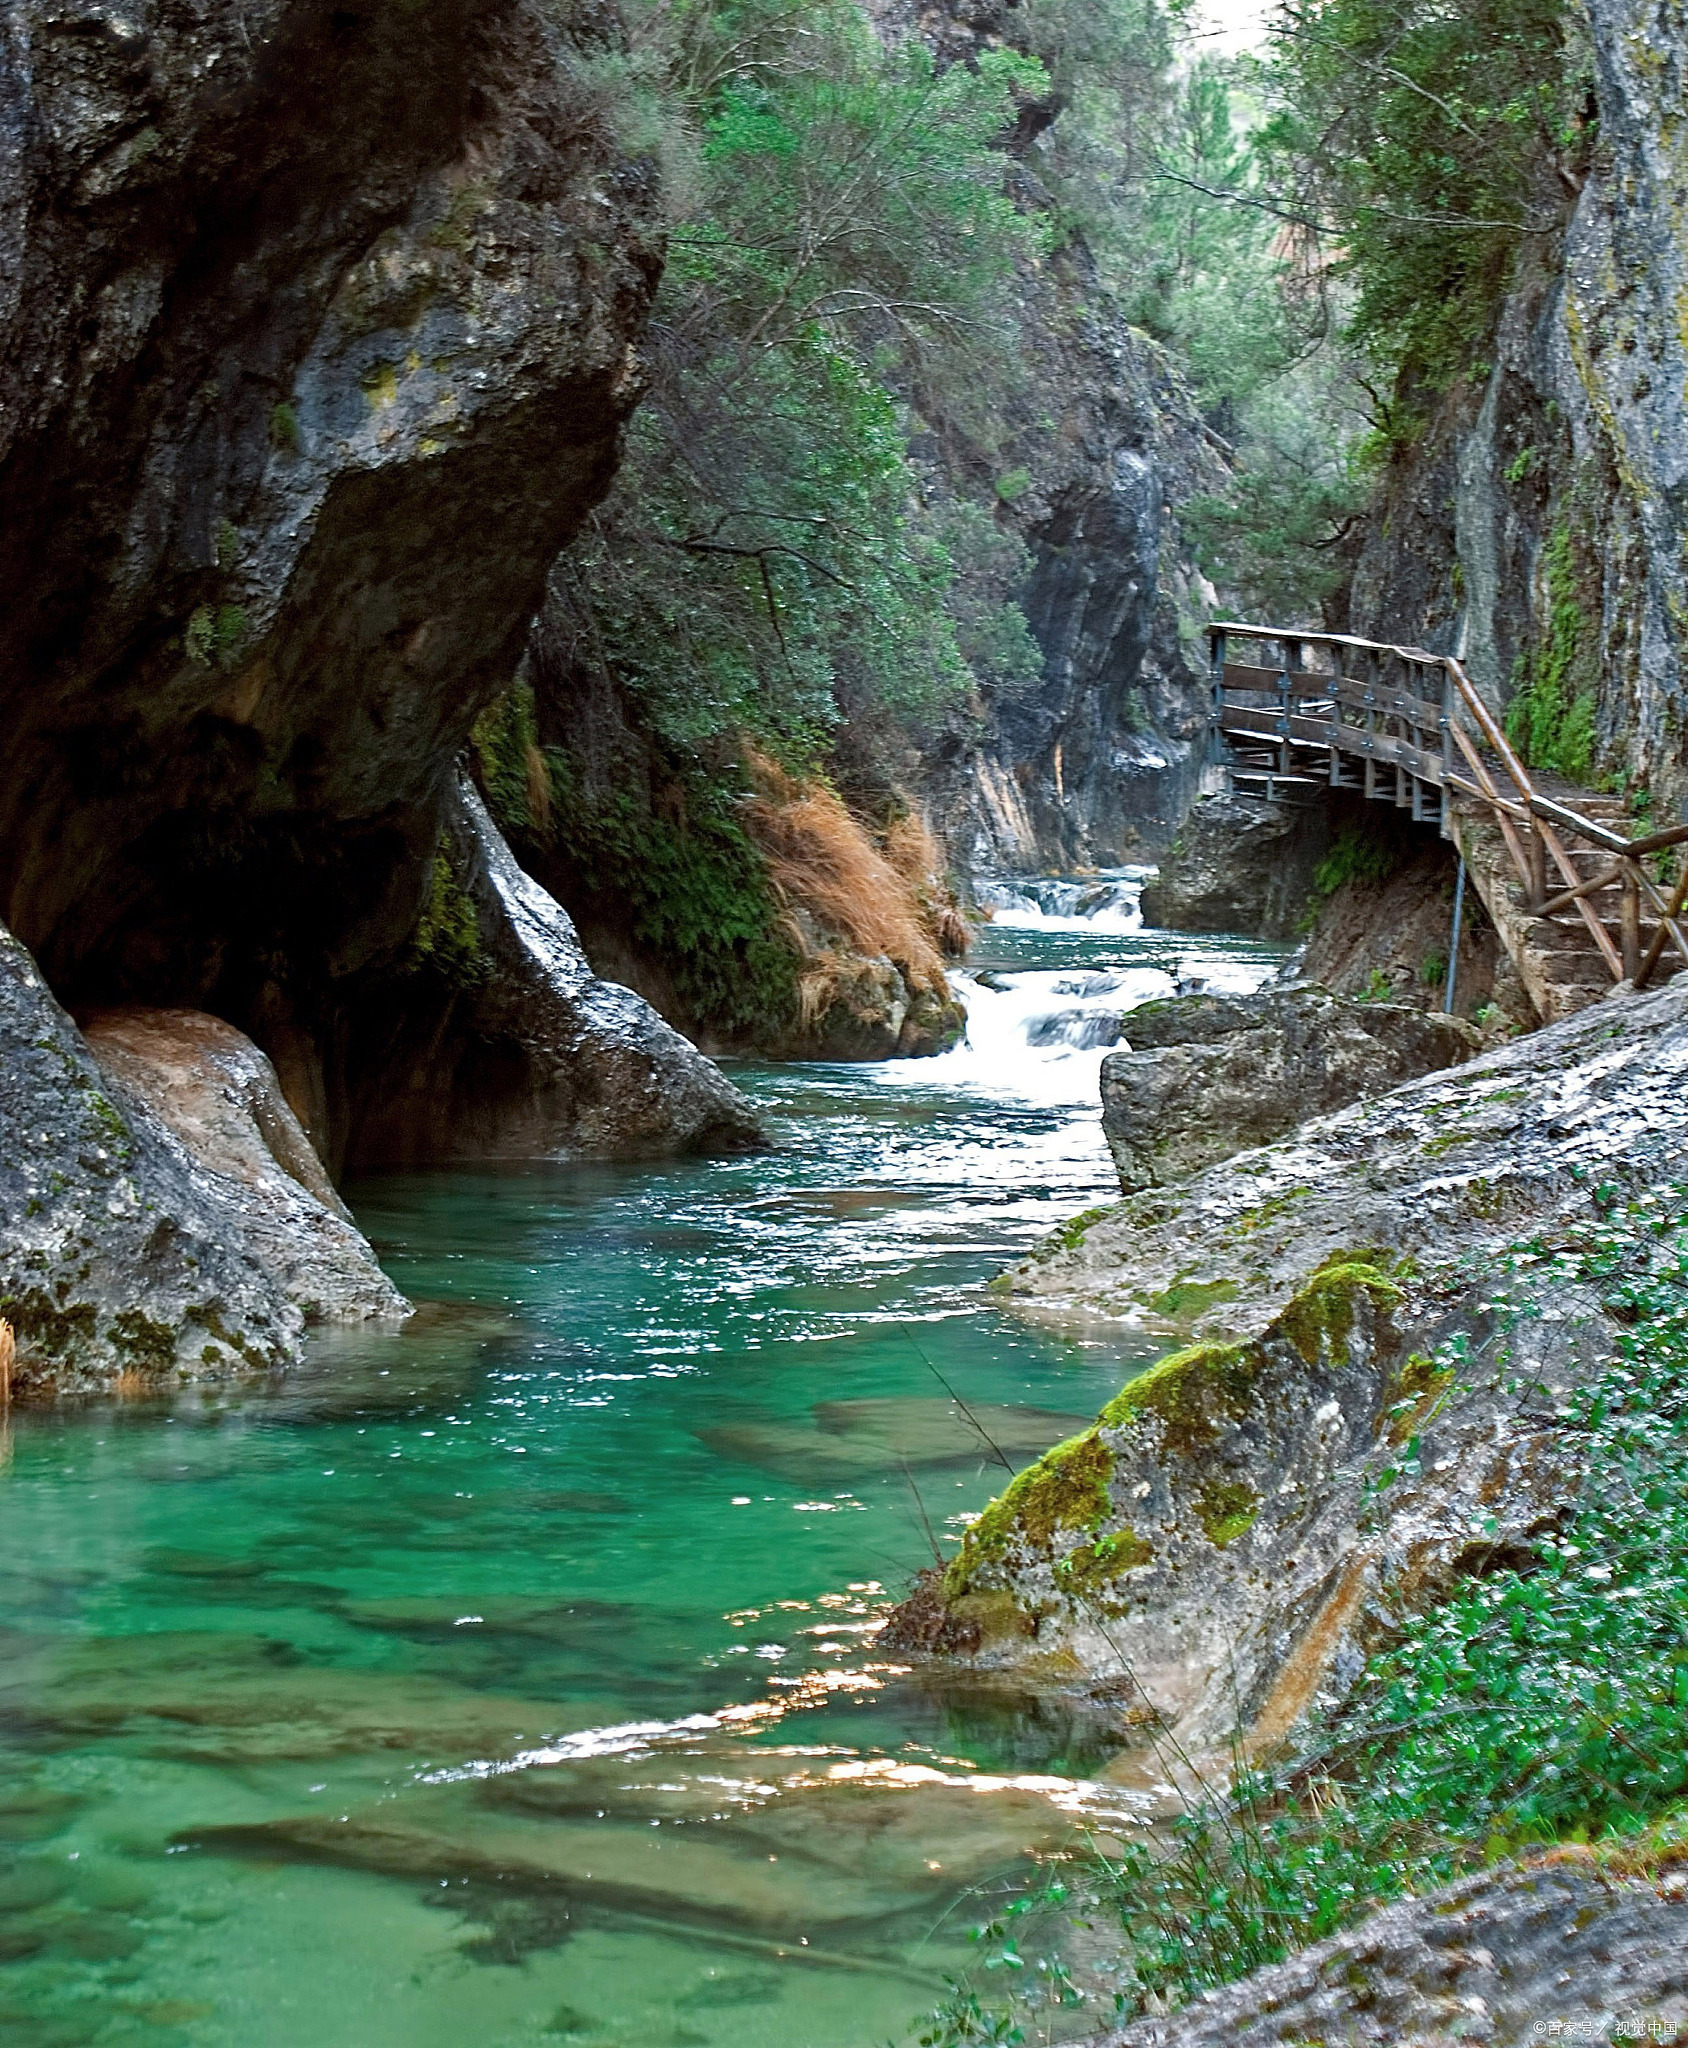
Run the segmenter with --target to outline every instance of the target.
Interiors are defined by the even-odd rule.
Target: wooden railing
[[[1212,627],[1213,745],[1237,782],[1260,782],[1271,795],[1317,784],[1361,790],[1369,798],[1393,802],[1451,836],[1450,801],[1457,796],[1478,805],[1497,822],[1532,916],[1549,918],[1574,906],[1614,980],[1646,985],[1668,942],[1688,967],[1688,941],[1680,922],[1688,895],[1688,856],[1667,901],[1647,868],[1648,859],[1688,841],[1688,823],[1632,839],[1536,784],[1457,658],[1359,638],[1223,622]],[[1613,892],[1617,894],[1616,938],[1596,904]],[[1608,855],[1594,874],[1582,873],[1575,856]]]

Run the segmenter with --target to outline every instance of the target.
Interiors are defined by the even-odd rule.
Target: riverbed
[[[1129,870],[1108,878],[989,885],[999,912],[956,985],[970,1012],[968,1044],[937,1059],[876,1067],[735,1065],[732,1077],[764,1107],[779,1149],[749,1159],[390,1177],[348,1190],[360,1221],[418,1314],[401,1334],[321,1337],[305,1370],[280,1384],[12,1413],[0,1439],[0,2039],[10,2048],[146,2043],[151,2048],[864,2048],[901,2039],[959,1966],[991,1891],[1082,1823],[1128,1825],[1105,1716],[905,1668],[874,1648],[885,1607],[1022,1463],[1087,1420],[1157,1349],[1148,1337],[1055,1334],[996,1308],[982,1283],[1067,1216],[1118,1191],[1100,1132],[1096,1075],[1115,1016],[1180,984],[1255,987],[1278,956],[1254,942],[1144,932]]]

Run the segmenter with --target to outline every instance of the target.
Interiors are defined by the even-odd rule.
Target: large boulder
[[[85,1042],[133,1127],[150,1111],[177,1138],[217,1192],[228,1216],[230,1233],[312,1321],[403,1316],[409,1307],[386,1278],[284,1098],[269,1058],[232,1025],[202,1012],[137,1009],[97,1012],[80,1020]]]
[[[1539,1259],[1505,1272],[1497,1255],[1524,1238],[1581,1244],[1613,1200],[1675,1178],[1688,1132],[1688,981],[1648,995],[1620,995],[1536,1034],[1305,1125],[1285,1140],[1213,1165],[1182,1186],[1147,1191],[1079,1218],[996,1284],[1002,1300],[1048,1320],[1179,1334],[1186,1346],[1125,1387],[1092,1426],[1025,1471],[967,1532],[960,1554],[904,1611],[884,1640],[1125,1688],[1188,1743],[1221,1752],[1241,1727],[1245,1742],[1273,1746],[1310,1709],[1337,1699],[1387,1630],[1488,1558],[1526,1554],[1576,1494],[1583,1452],[1555,1411],[1604,1368],[1618,1333],[1601,1289]],[[1444,1339],[1463,1344],[1458,1372],[1434,1361]]]
[[[101,1038],[104,1067],[49,990],[27,950],[0,927],[0,1272],[0,1314],[16,1331],[19,1388],[102,1389],[123,1378],[166,1381],[282,1367],[297,1359],[308,1319],[403,1313],[405,1307],[309,1161],[303,1135],[285,1111],[267,1064],[250,1043],[214,1018],[144,1016],[107,1020]]]
[[[614,4],[553,7],[547,0],[418,0],[397,10],[327,9],[292,0],[67,13],[45,0],[17,0],[0,17],[0,723],[10,771],[0,787],[0,913],[71,1008],[193,1009],[228,1019],[272,1056],[287,1101],[334,1173],[414,1078],[416,1045],[458,1076],[479,1060],[474,1094],[503,1151],[527,1128],[537,1149],[664,1149],[747,1123],[718,1075],[635,1004],[590,981],[554,905],[527,918],[556,942],[510,951],[473,1005],[412,964],[436,903],[441,849],[462,836],[455,764],[480,711],[510,684],[553,561],[609,486],[642,380],[638,344],[662,261],[663,205],[655,160],[622,148],[627,32]],[[534,996],[534,1057],[489,1058],[483,1024],[502,987],[509,1020]],[[372,1057],[386,1043],[409,1063],[395,1072]],[[569,987],[568,1022],[545,994]],[[489,1042],[522,1045],[513,1020]]]
[[[1328,823],[1321,807],[1277,802],[1231,793],[1201,797],[1191,808],[1157,874],[1142,890],[1142,915],[1146,925],[1173,930],[1241,933],[1282,940],[1296,934],[1310,904],[1314,872],[1328,845]]]
[[[1480,1049],[1479,1033],[1461,1019],[1399,1006],[1346,1000],[1315,986],[1298,986],[1239,997],[1200,995],[1145,1004],[1124,1018],[1127,1048],[1110,1054],[1100,1069],[1104,1130],[1126,1194],[1188,1176],[1215,1161],[1282,1135],[1302,1122],[1422,1074],[1456,1065]]]

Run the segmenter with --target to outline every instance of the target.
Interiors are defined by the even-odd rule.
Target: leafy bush
[[[1569,189],[1586,148],[1587,58],[1572,36],[1563,0],[1485,0],[1463,8],[1422,0],[1386,7],[1373,0],[1289,0],[1274,27],[1265,83],[1275,105],[1263,137],[1283,210],[1334,251],[1334,273],[1353,287],[1349,339],[1408,387],[1436,389],[1468,368],[1485,343],[1523,240],[1556,235],[1563,221],[1563,203],[1547,200],[1557,169]]]
[[[1002,286],[1017,262],[1036,253],[1041,231],[1009,198],[998,143],[1024,99],[1048,89],[1038,64],[1000,48],[938,74],[924,46],[883,47],[858,6],[835,0],[797,11],[777,0],[674,8],[651,1],[638,15],[641,36],[661,56],[674,117],[697,131],[697,186],[675,231],[654,320],[653,391],[635,422],[619,483],[558,582],[547,625],[565,667],[611,675],[668,747],[695,750],[718,735],[746,733],[796,758],[816,759],[848,702],[870,702],[912,721],[962,697],[976,678],[961,643],[1013,681],[1026,673],[1031,641],[1003,593],[984,619],[956,606],[954,540],[977,551],[977,537],[929,510],[907,455],[908,421],[891,381],[966,384],[1007,355]]]

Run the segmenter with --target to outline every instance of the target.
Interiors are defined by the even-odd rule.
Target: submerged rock
[[[1127,1194],[1187,1176],[1219,1159],[1282,1135],[1307,1119],[1469,1058],[1481,1045],[1475,1028],[1456,1018],[1390,1005],[1344,1000],[1312,985],[1239,996],[1195,995],[1141,1005],[1123,1020],[1128,1046],[1105,1059],[1101,1071],[1104,1131]]]
[[[1142,2018],[1108,2035],[1095,2048],[1279,2048],[1339,2040],[1348,2048],[1434,2048],[1465,2039],[1511,2048],[1545,2040],[1680,2039],[1688,2021],[1688,1903],[1679,1887],[1664,1896],[1649,1883],[1616,1880],[1589,1860],[1565,1859],[1474,1875],[1423,1898],[1401,1900],[1348,1931],[1200,1999],[1171,2018]]]
[[[175,1134],[227,1203],[229,1234],[273,1277],[310,1320],[350,1321],[408,1314],[408,1305],[385,1277],[280,1091],[272,1064],[248,1038],[218,1018],[194,1011],[131,1009],[92,1013],[82,1021],[84,1039],[122,1106],[143,1105]]]

